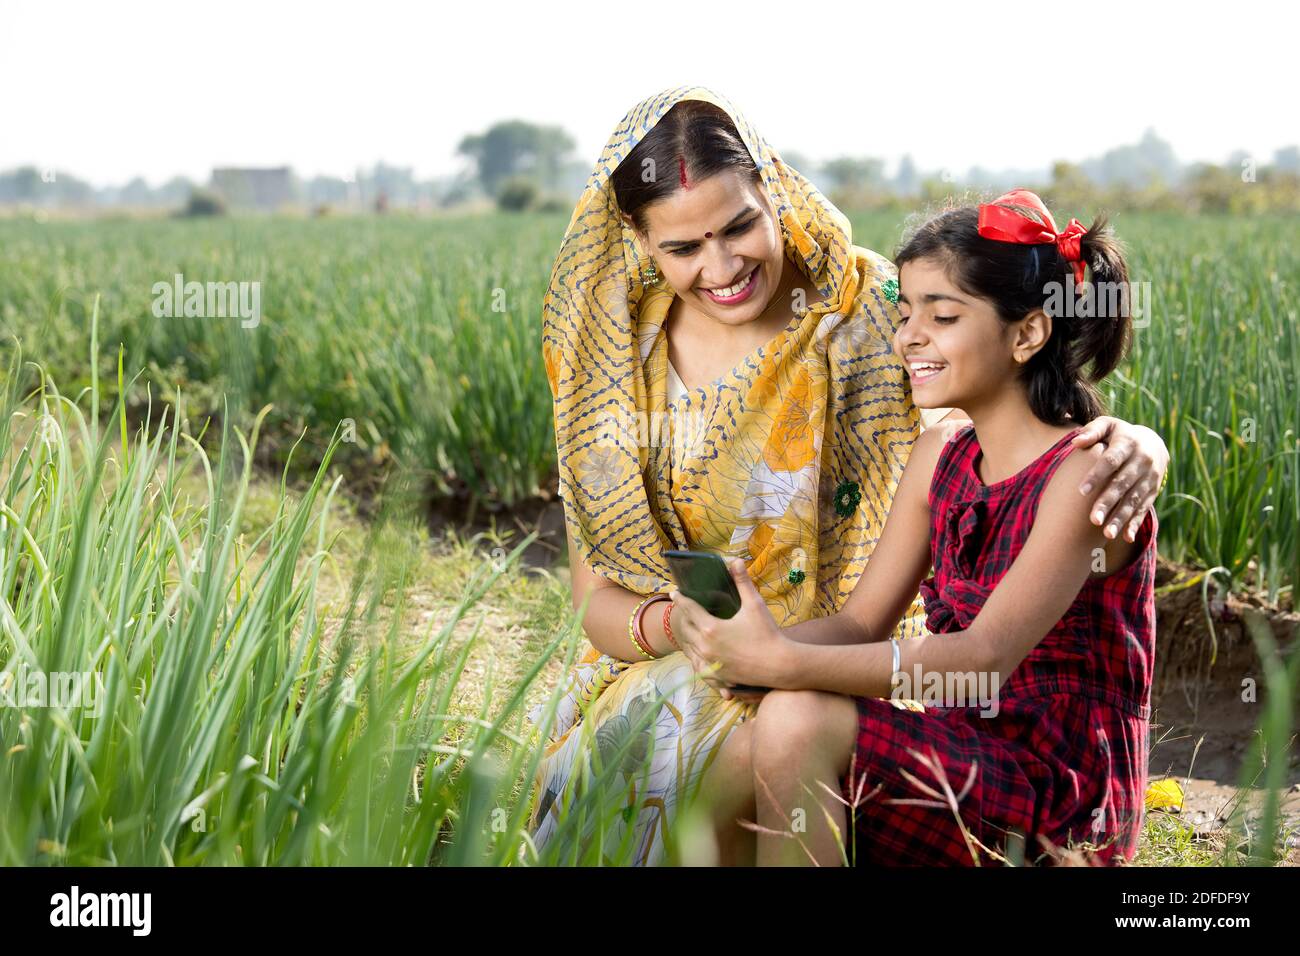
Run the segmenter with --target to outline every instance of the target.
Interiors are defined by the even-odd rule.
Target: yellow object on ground
[[[1159,809],[1178,813],[1182,809],[1184,798],[1184,792],[1177,780],[1171,778],[1162,780],[1151,782],[1146,790],[1145,803],[1147,809]]]

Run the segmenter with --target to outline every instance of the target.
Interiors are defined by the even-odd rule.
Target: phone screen
[[[740,597],[726,565],[720,556],[706,552],[680,551],[667,551],[665,555],[681,592],[704,607],[714,617],[725,619],[733,617],[740,609]]]

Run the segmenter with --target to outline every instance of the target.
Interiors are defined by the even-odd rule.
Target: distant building
[[[294,187],[290,167],[271,168],[218,168],[213,170],[210,188],[224,199],[227,205],[233,208],[249,208],[272,211],[294,201]]]

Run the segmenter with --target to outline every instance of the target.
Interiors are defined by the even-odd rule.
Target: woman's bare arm
[[[624,588],[598,575],[580,558],[571,539],[568,543],[571,573],[572,604],[575,610],[580,608],[584,599],[591,595],[582,625],[592,645],[605,654],[618,659],[637,662],[646,659],[628,635],[627,626],[632,612],[645,596]],[[676,650],[668,641],[662,624],[663,604],[658,602],[645,610],[642,621],[642,632],[656,655],[663,655]]]

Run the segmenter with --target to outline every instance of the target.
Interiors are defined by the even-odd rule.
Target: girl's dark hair
[[[1074,285],[1073,268],[1054,243],[1024,244],[984,238],[978,234],[978,208],[969,206],[946,211],[918,227],[894,258],[899,269],[908,261],[925,259],[939,262],[954,283],[967,293],[992,302],[1002,320],[1016,322],[1038,308],[1052,317],[1050,340],[1019,370],[1020,378],[1026,385],[1030,407],[1038,418],[1050,424],[1084,423],[1104,413],[1104,405],[1094,385],[1114,370],[1126,353],[1131,333],[1128,269],[1119,240],[1114,236],[1104,215],[1097,217],[1081,240],[1081,254],[1090,271],[1082,286]],[[1012,207],[1038,222],[1041,218],[1028,207]]]
[[[689,183],[706,178],[725,169],[734,167],[748,172],[759,181],[757,166],[727,113],[713,104],[698,100],[684,100],[673,106],[637,144],[610,176],[620,210],[631,218],[639,230],[646,231],[645,207],[669,196],[681,188],[682,160]]]

